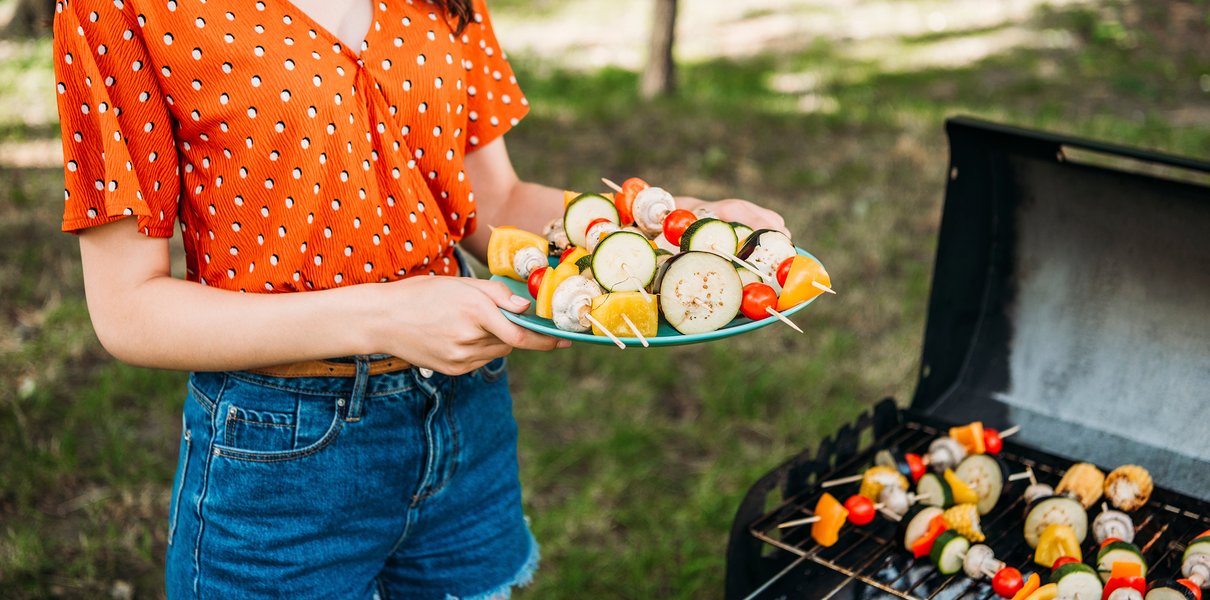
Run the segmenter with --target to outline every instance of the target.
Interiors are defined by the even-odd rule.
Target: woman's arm
[[[507,321],[496,307],[522,312],[529,302],[512,295],[505,286],[492,282],[450,277],[417,277],[386,284],[365,284],[322,291],[278,294],[246,294],[213,288],[170,277],[168,240],[140,235],[133,217],[82,231],[80,241],[86,294],[90,315],[101,343],[116,357],[130,364],[180,370],[216,370],[243,369],[354,354],[386,353],[446,374],[462,374],[516,348],[547,350],[556,347],[557,339],[532,333]]]
[[[475,233],[463,241],[462,246],[484,261],[491,226],[509,225],[539,233],[548,222],[563,214],[563,196],[561,190],[520,180],[513,168],[503,137],[465,156],[465,166],[476,195],[478,225]],[[705,206],[724,220],[742,222],[756,229],[769,228],[785,231],[784,219],[775,212],[755,205],[745,200],[735,199],[708,202],[692,197],[677,197],[677,206],[690,210]]]

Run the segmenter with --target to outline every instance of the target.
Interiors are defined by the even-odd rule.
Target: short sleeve
[[[65,203],[62,230],[72,232],[137,215],[139,231],[154,237],[172,237],[179,200],[179,164],[173,133],[173,121],[142,37],[141,27],[122,1],[104,0],[61,0],[56,4],[53,49],[57,99],[64,153]]]
[[[462,39],[465,44],[464,60],[467,71],[468,121],[465,151],[469,153],[492,142],[517,124],[529,112],[529,105],[521,90],[514,73],[496,38],[484,0],[474,0],[474,18],[467,26]]]

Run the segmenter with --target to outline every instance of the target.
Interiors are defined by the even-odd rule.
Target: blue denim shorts
[[[437,373],[426,377],[416,369],[368,376],[369,357],[354,357],[362,374],[356,377],[281,378],[242,372],[194,373],[189,383],[179,461],[170,508],[167,584],[169,598],[237,599],[244,598],[403,599],[506,598],[513,586],[527,584],[536,568],[539,550],[523,515],[516,454],[516,429],[503,358],[455,378]]]

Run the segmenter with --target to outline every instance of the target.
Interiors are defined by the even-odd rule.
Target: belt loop
[[[356,364],[356,371],[353,388],[352,397],[350,398],[349,409],[347,416],[347,420],[352,421],[358,421],[361,417],[363,400],[370,375],[370,361],[368,357],[363,356],[359,356],[355,358]]]

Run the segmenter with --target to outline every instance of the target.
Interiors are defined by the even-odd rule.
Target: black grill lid
[[[1158,484],[1203,499],[1210,499],[1210,184],[1210,163],[1000,126],[964,117],[947,121],[951,152],[951,165],[934,274],[920,375],[912,408],[956,423],[979,419],[993,427],[1021,424],[1020,442],[1076,460],[1088,460],[1109,468],[1133,462],[1149,468]],[[1170,173],[1142,174],[1177,169],[1187,181],[1177,181]]]

